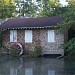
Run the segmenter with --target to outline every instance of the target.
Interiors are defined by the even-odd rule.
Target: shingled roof
[[[44,27],[58,26],[56,25],[62,21],[62,18],[58,16],[53,16],[51,17],[47,17],[33,18],[15,18],[9,19],[5,22],[0,25],[0,28],[5,29],[5,28],[8,29],[21,28],[44,28],[42,27],[46,28]]]

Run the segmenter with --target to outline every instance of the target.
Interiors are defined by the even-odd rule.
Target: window
[[[48,30],[48,42],[55,42],[55,37],[54,30]]]
[[[32,43],[32,30],[25,30],[25,42],[28,43]]]
[[[17,42],[17,30],[10,30],[10,42]]]

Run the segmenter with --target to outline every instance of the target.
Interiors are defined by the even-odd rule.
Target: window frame
[[[10,30],[10,42],[17,42],[17,30]],[[16,32],[16,33],[15,33]],[[16,36],[16,37],[15,36]],[[15,39],[14,38],[15,38]]]
[[[25,43],[32,43],[32,39],[33,35],[32,30],[25,30]],[[28,36],[28,34],[29,34],[29,35]],[[31,38],[30,39],[30,37],[31,37]]]
[[[55,31],[53,30],[48,30],[48,38],[47,38],[49,43],[54,43],[55,41]],[[51,39],[50,40],[50,38],[51,38]]]

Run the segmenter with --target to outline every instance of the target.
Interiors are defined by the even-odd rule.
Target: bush
[[[32,51],[25,51],[25,54],[22,56],[27,57],[29,58],[34,57],[34,52]]]
[[[11,46],[9,50],[9,54],[12,56],[19,56],[20,50],[20,48],[16,45],[12,45],[14,46]]]
[[[40,57],[41,55],[42,47],[40,46],[36,46],[34,49],[34,57]]]
[[[73,38],[68,42],[63,44],[61,47],[63,47],[66,52],[68,56],[75,56],[75,38]]]

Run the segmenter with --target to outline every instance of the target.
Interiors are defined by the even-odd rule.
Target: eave
[[[1,28],[1,31],[8,30],[26,30],[39,29],[55,29],[60,27],[56,26],[46,26],[44,27],[25,27],[13,28]]]

